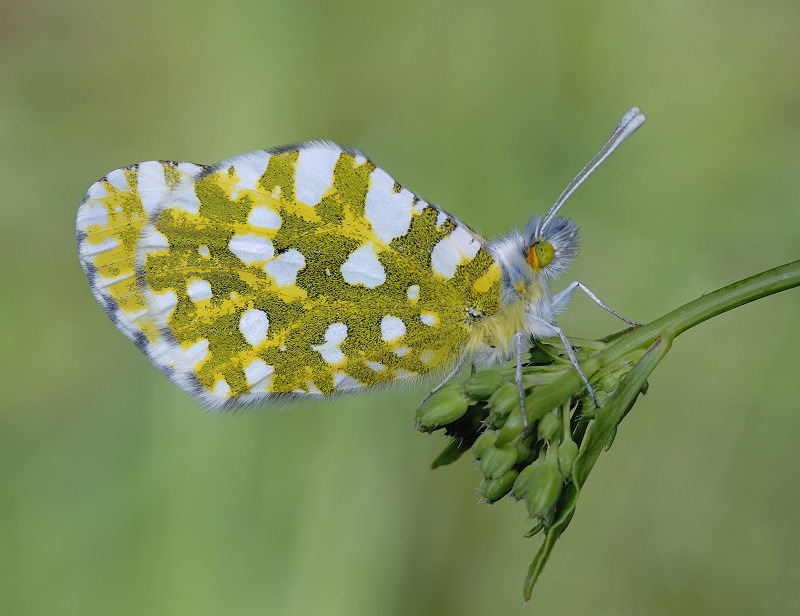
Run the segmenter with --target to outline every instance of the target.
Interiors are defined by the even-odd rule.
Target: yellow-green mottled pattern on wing
[[[146,238],[156,247],[146,252],[142,276],[158,302],[171,307],[166,315],[170,333],[189,357],[200,387],[218,397],[234,398],[249,394],[327,394],[363,386],[372,386],[450,366],[460,355],[472,321],[499,308],[499,269],[479,238],[461,224],[410,193],[360,155],[323,142],[273,153],[257,152],[220,163],[190,185],[185,183],[158,217]]]
[[[97,297],[115,321],[175,383],[213,407],[260,402],[277,395],[325,395],[388,383],[452,367],[465,352],[467,340],[480,322],[500,309],[500,268],[486,248],[484,240],[461,223],[404,188],[362,154],[328,142],[309,142],[296,146],[242,155],[207,168],[152,162],[114,172],[92,188],[79,213],[79,245],[87,274],[93,267],[103,275],[90,277]],[[110,283],[117,271],[89,254],[87,247],[108,241],[103,259],[125,267],[125,279]],[[147,197],[142,192],[142,168],[147,169]]]

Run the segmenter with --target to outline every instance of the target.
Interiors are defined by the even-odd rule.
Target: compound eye
[[[542,269],[551,263],[554,257],[554,249],[551,243],[544,241],[540,241],[528,248],[526,259],[529,265],[538,271]]]

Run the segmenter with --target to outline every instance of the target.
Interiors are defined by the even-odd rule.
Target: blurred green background
[[[158,158],[208,163],[251,149],[323,137],[361,148],[402,183],[492,237],[542,211],[601,144],[626,108],[639,104],[650,120],[572,199],[566,209],[584,232],[583,253],[565,281],[580,279],[623,314],[645,322],[713,288],[799,257],[800,4],[783,0],[642,3],[550,1],[270,2],[174,0],[130,2],[4,0],[0,25],[0,226],[3,408],[0,425],[0,614],[448,615],[453,614],[797,614],[800,610],[798,349],[800,345],[800,292],[791,291],[724,314],[679,338],[582,494],[578,512],[526,608],[521,601],[521,583],[539,540],[525,541],[525,506],[504,501],[490,508],[478,502],[478,474],[467,460],[432,473],[427,466],[445,442],[412,431],[413,410],[426,388],[379,392],[276,411],[218,416],[203,413],[115,330],[89,292],[74,246],[74,214],[85,191],[96,178],[122,165]],[[583,296],[560,321],[567,333],[596,338],[619,325]]]

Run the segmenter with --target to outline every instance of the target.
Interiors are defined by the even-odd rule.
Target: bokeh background
[[[600,145],[628,106],[640,105],[650,119],[573,198],[565,210],[583,228],[583,250],[568,278],[581,280],[622,313],[645,322],[709,290],[799,257],[800,3],[785,1],[629,2],[409,0],[401,2],[143,0],[138,2],[4,0],[0,25],[0,345],[0,613],[7,614],[449,615],[454,614],[795,614],[800,612],[800,497],[798,490],[800,291],[785,292],[714,319],[679,338],[587,485],[572,525],[559,543],[529,606],[522,606],[520,585],[539,540],[524,540],[525,506],[504,501],[491,507],[478,503],[478,474],[467,460],[432,473],[428,465],[445,441],[413,432],[411,416],[425,388],[380,392],[277,411],[218,416],[203,413],[115,330],[93,298],[78,263],[74,241],[74,213],[88,185],[108,171],[130,163],[158,158],[210,163],[243,151],[312,138],[330,138],[364,150],[405,185],[492,237],[546,208]],[[618,325],[583,296],[560,321],[567,333],[597,338]]]

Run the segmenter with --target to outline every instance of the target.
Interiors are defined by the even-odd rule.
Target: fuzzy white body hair
[[[567,301],[554,305],[550,291],[550,281],[565,271],[577,255],[579,236],[577,225],[569,219],[558,217],[552,219],[546,229],[542,230],[542,217],[536,217],[529,220],[523,232],[513,229],[505,235],[487,244],[487,248],[497,262],[501,272],[501,305],[498,312],[479,323],[467,343],[471,359],[474,363],[484,366],[511,359],[516,353],[516,334],[522,334],[524,343],[529,346],[532,339],[548,338],[554,335],[555,317],[567,307]],[[553,247],[554,253],[552,261],[544,267],[536,268],[529,263],[528,252],[537,242],[548,241]]]

